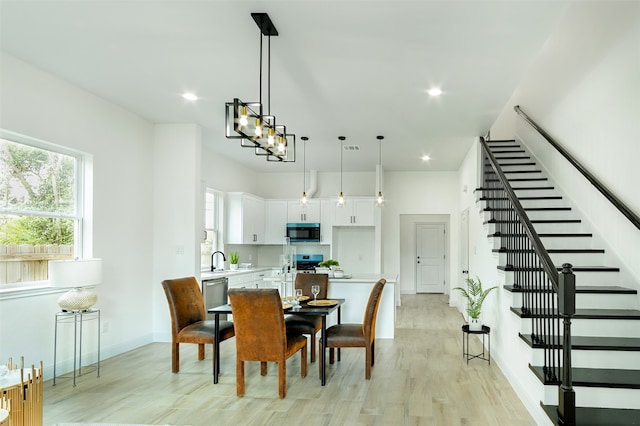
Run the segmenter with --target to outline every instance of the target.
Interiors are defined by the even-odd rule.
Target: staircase
[[[538,235],[554,265],[571,264],[576,284],[576,309],[571,321],[571,372],[576,404],[576,425],[640,425],[640,312],[638,308],[637,285],[627,282],[617,265],[605,265],[605,259],[610,259],[602,248],[597,247],[594,236],[543,173],[536,160],[523,146],[512,140],[486,141],[489,148]],[[499,261],[498,269],[505,272],[505,288],[512,295],[511,312],[520,319],[520,338],[531,350],[530,370],[545,388],[541,394],[553,396],[560,383],[561,367],[545,367],[544,348],[564,349],[561,328],[541,336],[531,337],[531,323],[547,315],[541,311],[523,308],[523,298],[536,298],[552,291],[550,286],[543,285],[535,290],[528,289],[517,280],[524,280],[539,269],[522,267],[519,260],[534,255],[530,247],[505,244],[506,239],[524,237],[514,224],[519,220],[499,213],[510,209],[502,196],[488,186],[499,179],[485,156],[483,187],[477,191],[485,216],[485,221]],[[553,423],[559,425],[557,402],[541,401],[541,405]]]

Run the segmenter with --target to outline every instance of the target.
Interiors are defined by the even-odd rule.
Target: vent
[[[345,145],[344,148],[345,151],[359,151],[360,149],[361,148],[357,145]]]

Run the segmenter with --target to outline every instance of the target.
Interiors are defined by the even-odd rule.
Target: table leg
[[[220,343],[218,338],[219,334],[219,324],[220,320],[219,313],[215,313],[214,332],[215,332],[214,339],[214,384],[218,384],[218,380],[220,365],[220,357],[219,353]]]
[[[341,306],[338,307],[337,318],[337,323],[340,324],[341,322]],[[337,361],[340,362],[341,360],[341,350],[338,346],[337,351]]]
[[[53,371],[53,386],[55,386],[56,382],[56,370],[57,350],[57,337],[58,319],[58,315],[56,314],[55,318],[54,339],[54,350]]]
[[[320,358],[321,380],[321,385],[324,386],[326,382],[326,336],[326,315],[322,315],[322,321],[321,336],[322,338]]]
[[[100,317],[100,310],[98,310],[97,314],[98,318],[97,337],[98,335],[97,341],[98,339],[97,362],[97,377],[100,377],[100,336],[101,332]]]
[[[74,312],[74,355],[73,376],[73,387],[77,386],[76,385],[76,371],[77,349],[77,334],[78,318],[78,314]]]

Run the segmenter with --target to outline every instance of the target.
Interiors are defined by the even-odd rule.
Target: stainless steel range
[[[295,257],[296,265],[296,269],[300,272],[314,272],[316,267],[319,263],[323,261],[323,254],[296,254]]]

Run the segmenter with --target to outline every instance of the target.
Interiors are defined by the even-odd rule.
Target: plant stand
[[[476,358],[487,361],[490,366],[490,346],[491,342],[490,333],[490,327],[483,325],[481,330],[477,331],[469,330],[469,324],[462,325],[462,335],[463,357],[465,357],[468,365],[469,360]],[[469,353],[469,334],[478,334],[482,335],[482,353],[475,355]],[[485,336],[487,336],[488,341],[488,345],[486,355],[485,352]]]

